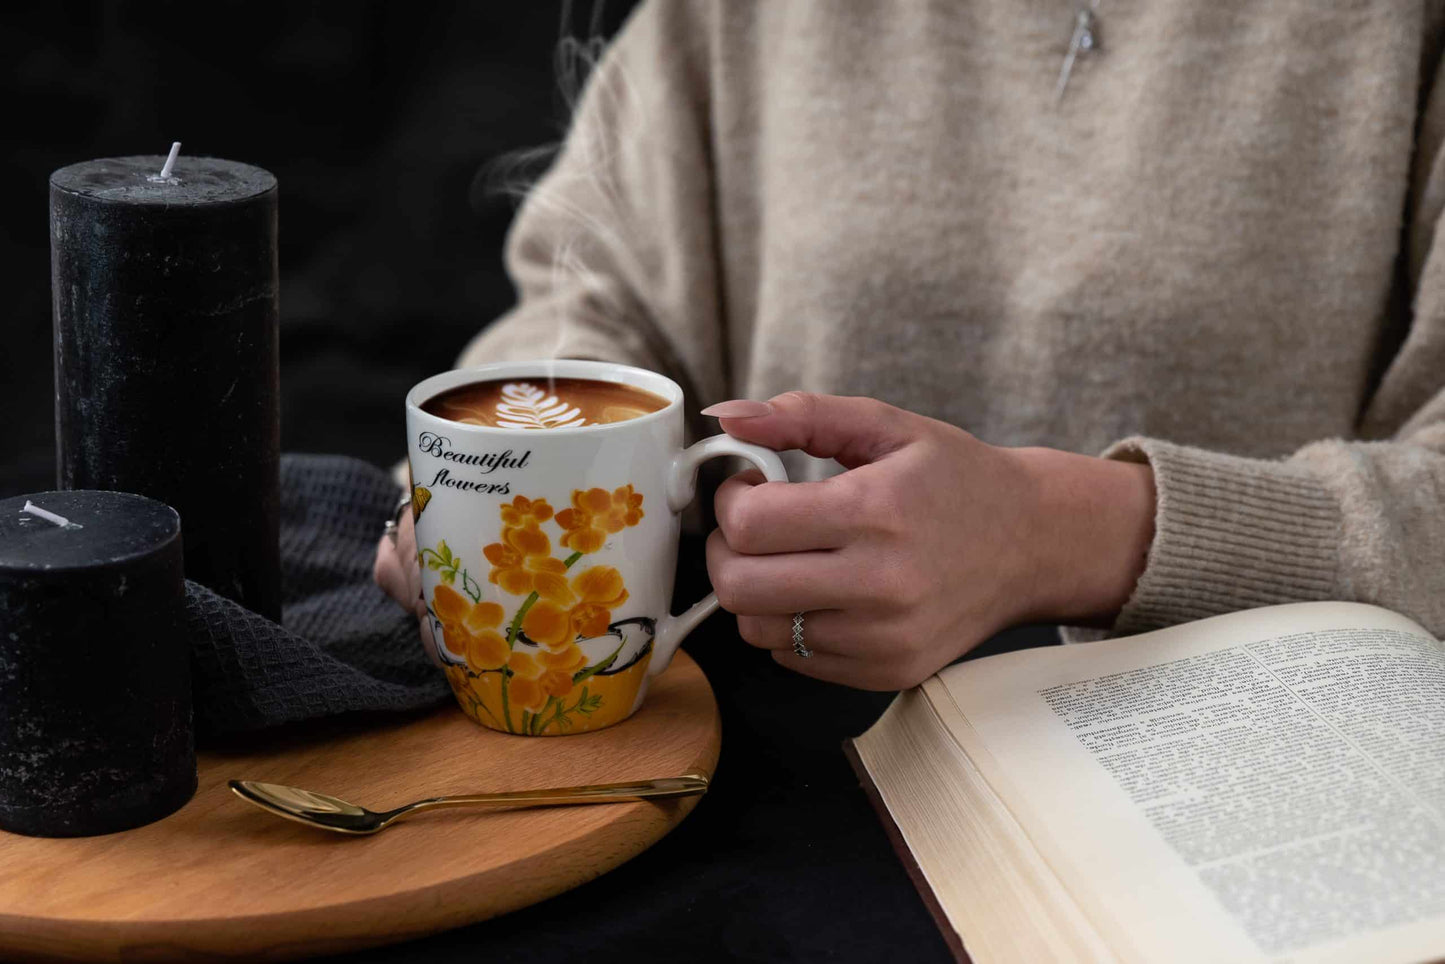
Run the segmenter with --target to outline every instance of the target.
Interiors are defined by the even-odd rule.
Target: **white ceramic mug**
[[[676,617],[669,612],[683,508],[694,499],[699,463],[717,456],[741,456],[772,481],[787,481],[783,464],[773,451],[719,434],[684,448],[683,392],[675,382],[653,371],[592,361],[545,360],[494,364],[438,374],[417,384],[405,399],[414,515],[428,618],[424,641],[447,675],[460,705],[476,723],[502,732],[550,736],[590,731],[626,719],[643,703],[649,679],[664,670],[684,637],[719,606],[713,593]],[[540,430],[462,424],[426,412],[422,404],[445,391],[473,383],[506,379],[545,387],[548,377],[593,379],[637,387],[667,400],[663,408],[625,421]]]

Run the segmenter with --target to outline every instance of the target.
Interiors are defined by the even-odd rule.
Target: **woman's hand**
[[[404,609],[416,615],[423,647],[433,662],[439,667],[443,665],[435,640],[425,601],[422,596],[421,575],[417,555],[414,520],[411,512],[402,512],[398,522],[396,544],[384,534],[378,544],[373,573],[375,582]]]
[[[984,443],[959,428],[869,399],[789,393],[764,403],[729,402],[709,408],[729,435],[779,450],[799,448],[814,456],[837,459],[849,471],[823,482],[765,483],[755,471],[736,476],[721,485],[715,501],[719,527],[708,540],[708,570],[723,608],[737,614],[740,632],[750,644],[771,650],[776,661],[809,676],[867,689],[898,689],[916,684],[997,631],[1023,622],[1107,623],[1127,600],[1142,569],[1153,534],[1154,486],[1149,467],[1040,448],[1001,448]],[[805,639],[814,655],[802,659],[792,652],[792,613],[805,611]]]
[[[408,612],[416,610],[421,599],[421,576],[417,556],[414,520],[409,511],[400,513],[394,545],[390,536],[383,535],[378,543],[373,573],[375,583]]]

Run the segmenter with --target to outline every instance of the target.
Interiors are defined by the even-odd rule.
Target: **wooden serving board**
[[[696,663],[680,651],[635,717],[610,728],[570,737],[530,738],[495,733],[473,724],[454,705],[405,725],[376,726],[324,740],[289,737],[284,744],[238,752],[201,754],[199,789],[194,799],[174,815],[144,828],[100,837],[43,840],[0,832],[0,959],[115,961],[285,960],[408,939],[508,912],[572,888],[632,858],[670,830],[695,806],[698,798],[512,811],[446,810],[414,816],[373,837],[349,837],[300,826],[265,813],[233,796],[225,781],[244,777],[320,790],[377,810],[437,794],[572,785],[679,775],[693,768],[712,774],[720,748],[720,721],[710,687]]]

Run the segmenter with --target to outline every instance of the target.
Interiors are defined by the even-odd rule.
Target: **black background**
[[[514,300],[499,254],[515,203],[487,189],[489,170],[510,154],[558,141],[568,114],[555,60],[561,36],[615,33],[631,3],[567,9],[557,2],[312,4],[157,3],[8,5],[0,15],[5,141],[0,179],[0,259],[8,311],[0,343],[0,496],[48,489],[54,482],[47,180],[52,169],[92,157],[164,152],[178,139],[187,151],[249,162],[272,170],[280,182],[283,450],[347,453],[387,466],[403,452],[403,392],[422,377],[448,367],[465,342]],[[790,675],[737,639],[731,618],[722,613],[687,642],[713,683],[724,719],[724,751],[714,788],[675,832],[640,857],[571,893],[503,918],[412,943],[352,955],[354,961],[609,961],[618,959],[944,961],[948,955],[842,756],[839,742],[871,725],[891,695],[854,692]],[[707,588],[699,544],[684,545],[679,597],[695,598]],[[988,650],[1050,640],[1042,630],[1026,630],[989,645]]]
[[[566,129],[567,99],[556,63],[560,38],[613,34],[632,5],[624,0],[599,5],[529,2],[316,4],[220,3],[12,4],[0,12],[5,147],[0,175],[0,256],[8,311],[0,346],[0,496],[54,488],[47,182],[51,170],[95,157],[164,153],[179,139],[185,152],[245,161],[273,171],[280,183],[281,340],[284,450],[346,453],[386,466],[404,453],[402,395],[416,380],[449,367],[465,342],[515,300],[499,252],[516,205],[496,187],[509,155],[557,142]]]

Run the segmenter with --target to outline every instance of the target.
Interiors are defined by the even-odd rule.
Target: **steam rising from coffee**
[[[474,179],[472,193],[474,207],[499,194],[526,204],[532,217],[541,216],[552,223],[554,240],[550,260],[550,290],[580,289],[582,300],[615,317],[626,310],[613,281],[591,268],[585,256],[586,248],[621,249],[629,217],[611,173],[613,154],[603,130],[575,127],[569,139],[513,151],[485,166]],[[587,96],[597,99],[598,116],[616,116],[619,103],[628,98],[629,79],[615,62],[598,72],[608,41],[602,34],[605,0],[592,3],[584,36],[574,33],[574,0],[563,0],[554,64],[558,88],[565,106],[569,127],[590,79],[594,84]],[[573,320],[561,303],[557,310],[556,338],[543,357],[558,358]],[[550,170],[561,153],[565,142],[568,159],[565,171]]]

